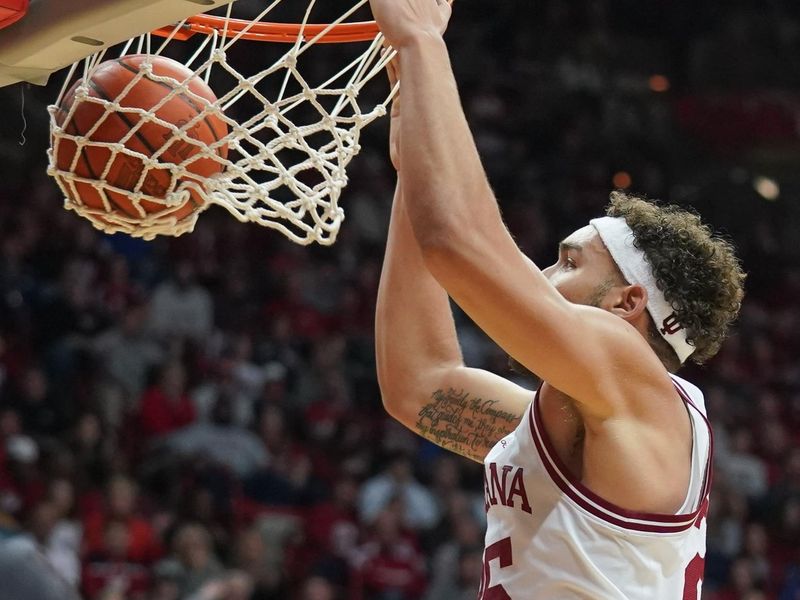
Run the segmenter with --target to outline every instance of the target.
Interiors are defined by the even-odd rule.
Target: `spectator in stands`
[[[772,587],[776,573],[773,573],[770,563],[769,542],[767,536],[766,530],[762,524],[755,522],[748,525],[745,531],[745,537],[742,552],[742,556],[749,559],[754,580],[764,589]]]
[[[161,546],[153,526],[141,511],[139,505],[139,493],[137,484],[124,475],[115,475],[107,484],[105,504],[90,512],[84,519],[84,534],[86,552],[90,554],[110,550],[107,546],[110,522],[114,524],[114,543],[120,543],[123,538],[127,545],[123,554],[125,558],[133,562],[148,565],[161,555]],[[124,539],[115,529],[124,528]]]
[[[270,555],[270,550],[260,530],[255,526],[243,530],[237,538],[234,556],[234,563],[235,567],[250,577],[253,583],[253,592],[254,600],[272,598],[284,592],[285,583],[282,565],[276,563],[275,557]]]
[[[39,552],[43,554],[54,570],[72,585],[78,584],[80,579],[80,562],[79,558],[80,546],[80,537],[76,535],[71,536],[63,528],[59,528],[59,509],[54,503],[45,501],[35,506],[30,516],[27,528]]]
[[[304,581],[302,585],[299,600],[342,600],[342,595],[341,597],[332,583],[323,577],[319,576],[311,576]]]
[[[172,544],[172,552],[156,566],[155,571],[161,573],[170,573],[177,583],[180,598],[186,598],[200,591],[204,585],[223,576],[224,570],[214,552],[209,533],[204,527],[194,524],[185,524],[177,529]]]
[[[173,361],[165,364],[159,375],[158,382],[145,391],[141,399],[139,413],[140,425],[145,441],[173,432],[195,421],[195,408],[186,392],[185,370],[180,362]]]
[[[94,339],[93,348],[104,375],[109,379],[109,383],[119,386],[125,395],[127,410],[133,409],[145,389],[150,372],[164,357],[164,351],[150,336],[146,335],[147,305],[138,300],[127,305],[122,311],[119,323],[104,331]]]
[[[460,547],[457,556],[456,569],[441,571],[434,571],[433,579],[424,600],[472,600],[475,596],[475,590],[479,587],[483,566],[483,545],[481,543],[468,546]]]
[[[357,574],[354,584],[354,597],[364,600],[414,600],[420,597],[426,586],[426,578],[424,558],[412,535],[402,532],[402,508],[399,502],[394,502],[381,510],[373,519],[369,537],[358,549],[355,562]]]
[[[99,300],[107,313],[115,319],[125,322],[127,309],[141,304],[140,299],[143,291],[140,284],[132,279],[129,263],[123,255],[112,255],[106,262],[102,270],[99,288]]]
[[[150,594],[146,600],[181,600],[180,595],[180,589],[178,583],[172,573],[167,568],[166,572],[156,566],[153,571],[153,582]]]
[[[233,402],[226,393],[218,396],[211,412],[211,421],[207,423],[193,423],[168,434],[162,441],[165,450],[178,456],[188,457],[201,455],[220,465],[227,467],[234,474],[240,478],[245,478],[253,472],[266,466],[268,462],[268,456],[263,442],[252,432],[233,423]]]
[[[358,531],[357,513],[358,482],[352,477],[342,472],[334,481],[331,495],[329,499],[316,503],[306,512],[305,527],[306,535],[314,548],[319,552],[330,552],[335,551],[335,544],[341,530]]]
[[[220,395],[226,395],[232,403],[232,422],[243,428],[251,427],[254,422],[255,410],[265,385],[273,376],[275,363],[259,364],[255,362],[253,343],[251,336],[242,333],[229,342],[219,358],[214,376],[196,388],[191,395],[197,409],[199,419],[204,420],[208,418],[214,403]]]
[[[146,566],[130,558],[130,549],[132,542],[129,536],[129,527],[125,522],[111,519],[104,523],[102,533],[102,542],[89,550],[83,564],[82,589],[88,600],[104,600],[110,596],[127,600],[142,600],[150,586],[150,573]]]
[[[740,600],[750,597],[754,594],[763,592],[763,587],[764,582],[758,580],[754,572],[752,561],[748,558],[744,557],[739,557],[732,563],[729,582],[726,586],[712,594],[712,600]]]
[[[435,500],[431,493],[413,477],[413,466],[409,457],[402,452],[390,458],[387,468],[380,474],[366,481],[362,488],[359,501],[360,518],[366,523],[373,523],[378,516],[392,501],[399,500],[402,504],[404,525],[413,529],[426,529],[432,527],[437,522],[439,515]]]
[[[270,457],[269,466],[253,474],[244,481],[244,492],[250,498],[266,505],[275,506],[304,506],[313,500],[316,494],[317,482],[312,473],[312,466],[306,447],[295,440],[288,424],[286,411],[282,407],[272,404],[263,405],[258,422],[258,433]]]
[[[791,502],[796,502],[800,503],[800,445],[789,451],[784,461],[783,474],[772,488],[767,497],[767,503],[770,508],[773,515],[781,514],[783,506]]]
[[[430,562],[430,571],[432,575],[431,588],[450,590],[455,586],[460,589],[464,582],[459,582],[464,574],[463,570],[469,566],[463,563],[475,547],[482,547],[484,527],[482,523],[477,522],[471,514],[463,510],[450,516],[450,523],[446,531],[441,529],[436,537],[438,543],[432,545],[435,549]],[[445,592],[440,591],[438,593],[443,599]]]
[[[776,571],[781,572],[788,566],[800,562],[800,525],[800,498],[791,498],[780,506],[776,521],[777,528],[772,529],[772,544],[775,551],[772,558]]]
[[[11,406],[16,410],[21,419],[24,430],[32,435],[51,435],[59,431],[65,421],[67,416],[60,402],[50,394],[48,379],[44,370],[38,366],[30,366],[23,375],[18,389],[11,402]]]
[[[187,597],[186,600],[251,600],[253,589],[253,583],[249,576],[240,572],[231,571],[218,578],[205,583],[197,592]]]
[[[186,337],[192,340],[201,340],[210,334],[213,326],[214,305],[212,297],[207,290],[196,282],[195,277],[196,269],[194,263],[184,260],[176,266],[173,277],[164,281],[153,290],[152,294],[149,314],[150,318],[150,329],[158,339],[165,340],[171,337]]]
[[[749,498],[754,499],[762,497],[767,490],[768,482],[766,465],[753,451],[753,437],[751,432],[748,428],[740,427],[732,436],[730,452],[718,460],[718,465],[721,475],[733,490],[742,494]]]
[[[312,573],[324,578],[327,584],[334,585],[341,590],[349,589],[351,581],[350,566],[357,554],[357,545],[360,534],[357,512],[358,482],[346,473],[342,473],[334,480],[331,498],[315,504],[306,511],[305,524],[305,534],[310,551],[307,560],[307,573]]]
[[[5,441],[4,448],[4,468],[0,473],[0,499],[2,503],[0,509],[6,512],[13,526],[23,519],[27,510],[33,507],[41,498],[44,493],[46,484],[38,465],[40,458],[40,451],[39,446],[33,438],[23,434],[16,434],[8,437]]]
[[[80,562],[79,557],[82,544],[82,529],[77,518],[77,510],[75,492],[73,483],[67,479],[57,478],[50,481],[47,496],[47,501],[53,508],[56,520],[49,538],[47,558],[57,572],[68,582],[74,585],[78,585],[80,578]]]
[[[79,416],[69,435],[69,448],[74,458],[75,464],[76,484],[80,488],[91,488],[103,484],[106,480],[113,467],[113,463],[120,459],[114,432],[106,429],[97,414],[88,412]]]

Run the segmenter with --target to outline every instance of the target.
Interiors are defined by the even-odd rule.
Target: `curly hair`
[[[663,205],[615,190],[610,197],[611,201],[606,211],[608,216],[624,218],[634,234],[636,246],[643,251],[652,268],[657,285],[675,311],[677,320],[686,328],[688,341],[696,348],[689,359],[701,365],[717,353],[739,311],[744,293],[743,287],[746,276],[731,244],[702,223],[698,215],[673,205]],[[672,349],[658,333],[654,323],[651,325],[650,344],[670,370],[676,370],[681,365]]]

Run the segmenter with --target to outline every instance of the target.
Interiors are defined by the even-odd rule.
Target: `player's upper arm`
[[[632,326],[621,326],[620,318],[604,310],[570,303],[560,294],[541,271],[521,252],[500,220],[495,223],[487,223],[479,230],[467,224],[437,236],[439,242],[423,249],[427,266],[439,282],[477,325],[514,358],[544,380],[582,403],[589,404],[600,413],[606,412],[601,392],[613,397],[621,368],[629,378],[636,377],[643,356],[648,356],[646,340]]]
[[[499,440],[516,428],[533,396],[533,392],[488,371],[460,366],[452,366],[431,370],[423,376],[416,377],[413,387],[391,392],[405,397],[383,398],[393,417],[415,432],[442,447],[481,463],[489,451]]]

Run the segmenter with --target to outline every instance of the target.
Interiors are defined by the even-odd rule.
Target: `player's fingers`
[[[397,60],[395,56],[386,66],[388,76],[390,84],[393,88],[399,79],[399,74],[397,64]]]
[[[399,78],[398,62],[396,54],[385,66],[390,84],[393,89]],[[394,50],[388,44],[388,42],[384,41],[384,47],[381,51],[381,56],[384,57]]]

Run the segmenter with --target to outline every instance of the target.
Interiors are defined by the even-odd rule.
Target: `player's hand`
[[[392,101],[390,121],[390,131],[389,140],[390,158],[395,170],[400,171],[400,149],[399,145],[400,141],[400,94],[399,89]],[[399,79],[399,61],[396,55],[393,60],[386,64],[386,68],[390,86],[393,90]]]
[[[451,8],[448,0],[369,0],[373,15],[381,31],[389,43],[394,47],[399,50],[410,43],[417,37],[421,35],[441,36],[446,29],[451,13]]]

